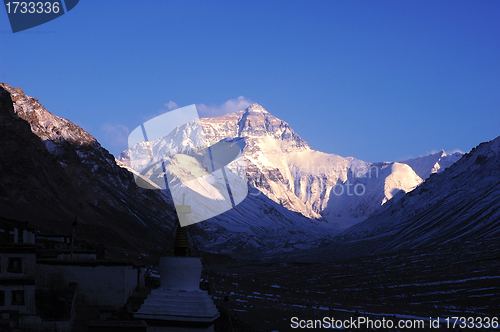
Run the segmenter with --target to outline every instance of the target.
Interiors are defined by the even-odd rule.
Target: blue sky
[[[0,10],[0,81],[20,87],[29,95],[36,97],[52,113],[70,119],[94,135],[115,156],[125,148],[128,133],[144,121],[176,105],[204,104],[202,115],[228,111],[253,102],[259,103],[274,115],[285,121],[315,149],[369,161],[393,161],[427,154],[440,149],[468,151],[481,142],[500,136],[500,1],[178,1],[81,0],[73,10],[57,19],[24,32],[12,34],[5,10]]]

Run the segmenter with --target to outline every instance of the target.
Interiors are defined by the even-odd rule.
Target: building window
[[[5,304],[5,292],[4,290],[0,290],[0,306],[4,306]]]
[[[18,257],[11,257],[13,258],[9,258],[9,262],[7,270],[8,272],[17,273],[22,273],[22,258]]]
[[[12,293],[12,305],[25,305],[24,294],[24,290],[13,290]]]

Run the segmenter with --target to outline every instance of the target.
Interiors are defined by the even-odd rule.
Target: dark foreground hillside
[[[221,309],[230,313],[233,321],[241,321],[263,331],[293,331],[291,324],[292,317],[307,320],[333,316],[337,319],[347,319],[359,317],[368,317],[373,320],[392,319],[396,323],[400,319],[423,320],[426,328],[418,330],[429,330],[429,318],[442,318],[441,330],[445,328],[445,318],[454,316],[465,317],[498,318],[500,305],[500,243],[496,241],[485,241],[477,240],[449,246],[437,247],[427,250],[412,250],[380,255],[342,260],[329,256],[327,251],[315,253],[314,257],[300,256],[276,258],[270,261],[244,261],[211,265],[217,297],[216,301]],[[498,328],[481,329],[477,327],[471,330],[494,331]],[[362,328],[358,330],[372,330]],[[394,331],[398,329],[384,329]]]
[[[141,253],[154,250],[154,246],[160,245],[174,223],[175,213],[172,204],[159,193],[151,190],[144,190],[135,185],[132,174],[116,164],[113,156],[106,150],[88,133],[70,121],[51,114],[35,98],[26,96],[20,88],[13,88],[6,84],[0,82],[0,217],[29,222],[31,227],[49,233],[71,234],[72,223],[77,216],[78,222],[77,237],[106,245],[110,248],[118,248]]]

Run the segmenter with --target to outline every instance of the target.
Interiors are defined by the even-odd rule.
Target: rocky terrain
[[[223,318],[216,327],[218,331],[227,331],[236,326],[235,331],[289,331],[292,317],[308,319],[366,317],[373,319],[420,320],[429,325],[429,317],[440,317],[442,325],[446,317],[497,317],[500,300],[499,277],[500,189],[500,137],[480,145],[464,156],[441,152],[399,162],[368,163],[312,150],[285,122],[274,117],[258,105],[222,117],[200,120],[207,141],[223,140],[241,143],[242,151],[241,160],[245,163],[249,194],[236,208],[187,228],[194,253],[204,256],[205,275]],[[177,217],[168,191],[143,189],[135,184],[126,151],[118,162],[91,135],[70,121],[51,114],[34,98],[25,95],[21,90],[1,83],[0,91],[0,217],[28,221],[37,231],[69,233],[73,219],[78,216],[77,237],[106,244],[106,250],[116,254],[138,256],[144,252],[160,253]],[[189,135],[180,136],[173,143],[194,144]],[[347,194],[347,189],[356,190],[364,190],[363,195]],[[345,190],[345,195],[336,195],[334,190]],[[206,250],[219,253],[208,257]],[[475,327],[474,330],[496,330]]]
[[[125,248],[133,248],[138,251],[157,245],[161,245],[167,231],[172,227],[175,216],[171,204],[166,196],[158,192],[144,190],[134,185],[132,175],[126,170],[116,165],[114,157],[97,142],[95,138],[69,120],[58,117],[49,112],[34,98],[25,95],[20,88],[13,88],[3,82],[0,86],[1,99],[0,112],[0,175],[0,209],[2,217],[24,221],[29,221],[32,227],[49,232],[70,233],[73,219],[78,218],[77,236],[103,243],[109,244],[109,251],[116,247]]]
[[[448,156],[444,153],[421,157],[399,163],[392,162],[369,163],[350,157],[346,158],[313,150],[286,122],[275,117],[257,103],[244,110],[214,118],[204,118],[200,121],[184,125],[161,138],[154,141],[140,143],[131,150],[124,151],[118,159],[124,165],[131,167],[131,160],[138,165],[146,165],[149,159],[149,153],[142,153],[145,160],[141,160],[140,152],[149,149],[153,152],[155,160],[180,147],[182,152],[201,146],[207,146],[220,141],[234,142],[242,147],[242,154],[238,161],[238,165],[243,165],[249,185],[275,202],[289,210],[297,212],[304,216],[326,222],[320,225],[329,228],[331,232],[339,232],[365,219],[374,211],[399,192],[410,192],[424,180],[411,168],[416,167],[421,175],[426,177],[432,173],[441,171],[462,156],[458,153]],[[212,215],[209,204],[204,204],[199,214]],[[162,170],[159,163],[155,170],[147,177],[157,177]],[[204,183],[203,188],[210,186]]]
[[[346,158],[313,150],[287,123],[273,116],[259,105],[255,104],[244,110],[216,118],[200,119],[206,145],[219,141],[237,142],[243,150],[239,160],[245,167],[249,193],[237,207],[191,227],[205,250],[227,253],[253,253],[258,256],[269,253],[312,248],[337,241],[335,236],[347,227],[364,220],[374,211],[402,197],[423,182],[412,167],[422,176],[442,171],[461,155],[441,153],[400,162],[367,163],[351,157]],[[68,231],[71,223],[77,215],[82,234],[104,241],[121,241],[125,244],[144,242],[151,247],[150,236],[160,242],[169,232],[176,219],[171,197],[167,191],[143,189],[137,186],[133,179],[127,150],[117,161],[87,132],[70,121],[51,114],[34,98],[25,95],[21,89],[2,84],[4,90],[2,111],[4,122],[2,154],[11,156],[2,158],[2,193],[3,217],[29,221],[47,230]],[[185,147],[200,145],[195,138],[196,129],[188,124],[168,136],[169,140],[158,141],[166,148],[173,144]],[[193,204],[193,211],[198,208],[209,209],[210,205]]]
[[[416,187],[422,180],[409,166],[392,163],[368,163],[351,157],[346,158],[313,150],[287,123],[275,117],[257,103],[242,111],[216,118],[202,119],[203,130],[209,141],[227,139],[244,138],[245,144],[243,155],[246,164],[249,183],[277,203],[311,218],[323,218],[329,222],[335,224],[335,228],[342,229],[367,217],[370,213],[400,190],[407,192]]]
[[[163,242],[171,234],[172,226],[177,219],[170,194],[166,191],[144,189],[137,186],[129,168],[117,161],[87,132],[70,121],[51,114],[34,98],[25,95],[21,89],[2,84],[2,105],[0,110],[2,118],[0,171],[2,175],[0,194],[1,217],[31,222],[33,227],[44,231],[70,233],[73,220],[78,217],[77,236],[101,243],[109,244],[108,249],[123,255],[124,247],[128,253],[156,252],[167,245]],[[194,232],[207,250],[231,253],[245,252],[251,253],[262,246],[270,251],[286,251],[323,242],[332,237],[325,228],[325,224],[289,210],[252,190],[250,195],[236,209],[194,227]]]
[[[440,174],[432,175],[427,181],[412,192],[402,197],[399,201],[389,202],[365,221],[353,227],[342,234],[347,239],[364,239],[385,236],[388,240],[381,246],[380,250],[396,250],[402,248],[410,248],[465,241],[472,241],[485,238],[494,239],[500,235],[500,136],[495,139],[481,144]]]

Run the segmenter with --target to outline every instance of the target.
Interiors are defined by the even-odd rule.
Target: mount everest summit
[[[459,153],[448,155],[443,152],[399,162],[368,163],[351,157],[343,157],[314,150],[285,122],[273,116],[260,105],[254,104],[244,110],[214,118],[201,119],[197,128],[186,125],[169,134],[169,143],[163,140],[162,147],[208,145],[221,141],[234,142],[243,149],[237,164],[242,165],[248,182],[249,195],[235,208],[202,222],[193,229],[207,249],[230,252],[266,248],[271,251],[310,247],[329,240],[342,231],[363,221],[394,198],[399,199],[422,183],[430,174],[441,172],[461,157]],[[55,116],[43,108],[36,99],[25,95],[21,90],[2,83],[5,99],[3,122],[3,151],[19,137],[26,137],[34,147],[29,154],[16,153],[18,168],[2,157],[2,177],[9,180],[1,184],[3,217],[25,220],[36,219],[41,226],[67,229],[75,214],[90,234],[95,227],[109,227],[108,238],[118,235],[127,241],[140,234],[144,239],[152,234],[159,239],[174,225],[175,215],[172,198],[166,191],[141,189],[134,183],[130,163],[131,151],[126,151],[116,160],[86,131],[68,120]],[[205,142],[196,142],[196,130],[203,130]],[[192,209],[210,209],[209,199],[206,204],[200,204]],[[186,174],[177,169],[171,169],[179,179]],[[234,163],[227,166],[237,173]],[[200,179],[199,186],[207,187]]]
[[[186,124],[162,139],[152,142],[142,142],[144,146],[152,143],[155,156],[161,155],[177,147],[187,147],[206,146],[213,142],[227,141],[236,142],[242,147],[242,154],[237,164],[244,166],[249,185],[280,205],[303,216],[321,221],[323,226],[335,231],[340,231],[363,220],[379,207],[401,191],[405,193],[411,191],[433,172],[441,171],[459,158],[459,153],[448,156],[445,152],[400,162],[369,163],[350,157],[346,158],[313,150],[287,123],[275,117],[257,103],[244,110],[214,118],[204,118],[198,123]],[[128,149],[119,158],[120,163],[129,166],[132,152]],[[201,129],[204,135],[198,135]],[[208,204],[201,208],[206,209]]]

